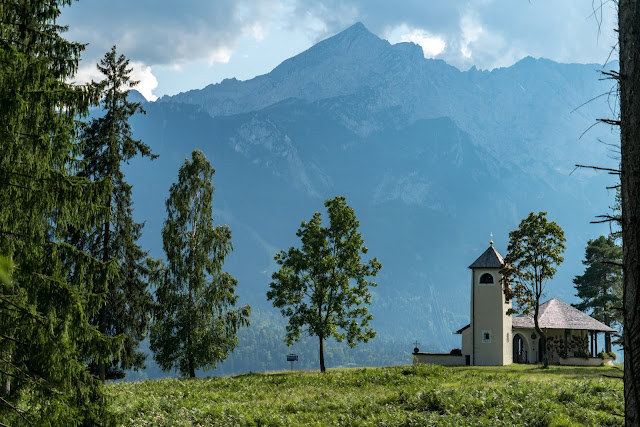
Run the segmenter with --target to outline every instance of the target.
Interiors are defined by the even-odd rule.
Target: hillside
[[[598,139],[608,142],[615,138],[606,127],[597,126],[578,139],[597,119],[612,114],[603,99],[580,105],[610,89],[600,80],[596,65],[560,64],[544,59],[525,58],[512,66],[485,72],[473,68],[464,72],[437,60],[424,59],[419,47],[410,43],[391,45],[357,24],[282,63],[271,72],[247,81],[231,80],[145,104],[147,114],[133,117],[134,133],[161,156],[155,161],[133,160],[127,169],[127,179],[134,185],[135,219],[146,222],[142,242],[153,256],[162,256],[160,232],[165,215],[164,200],[182,162],[195,147],[203,150],[215,168],[214,216],[217,222],[229,224],[233,233],[234,252],[228,259],[227,268],[239,281],[240,301],[253,305],[255,326],[243,332],[237,353],[218,372],[226,374],[262,369],[281,369],[286,351],[309,355],[302,362],[307,369],[317,365],[317,351],[313,342],[288,349],[282,345],[283,323],[264,297],[275,267],[273,255],[280,249],[299,244],[294,235],[300,223],[322,209],[323,199],[343,194],[356,212],[369,253],[383,263],[371,310],[378,335],[375,342],[350,351],[338,345],[327,366],[407,363],[414,339],[421,341],[424,351],[441,351],[460,346],[459,337],[451,334],[469,321],[469,264],[486,249],[492,231],[497,250],[506,254],[509,232],[531,211],[544,211],[565,230],[568,239],[565,260],[549,289],[549,296],[575,302],[572,278],[583,271],[581,262],[587,240],[608,232],[608,227],[588,224],[596,215],[604,213],[613,202],[613,195],[605,190],[613,178],[584,171],[571,173],[576,163],[615,165],[616,159]]]
[[[581,368],[553,366],[548,371],[532,365],[515,365],[507,367],[482,367],[448,368],[431,365],[405,367],[329,370],[325,375],[314,372],[285,372],[265,374],[249,374],[236,377],[183,380],[162,380],[108,385],[108,391],[114,398],[110,409],[116,413],[122,425],[186,426],[191,425],[267,425],[276,426],[309,425],[430,425],[557,426],[564,425],[587,426],[624,426],[622,380],[610,377],[621,376],[617,367]]]

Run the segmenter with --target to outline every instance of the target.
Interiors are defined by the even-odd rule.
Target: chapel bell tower
[[[471,357],[470,364],[475,365],[507,365],[512,363],[512,316],[505,313],[512,307],[511,302],[505,299],[502,276],[499,271],[505,264],[504,260],[493,246],[492,239],[489,248],[475,261],[468,267],[472,270],[471,279],[471,306],[470,317],[471,339]]]

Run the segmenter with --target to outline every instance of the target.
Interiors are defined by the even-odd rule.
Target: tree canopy
[[[146,336],[151,301],[147,278],[149,271],[146,264],[146,253],[136,242],[141,236],[143,225],[133,220],[132,186],[127,183],[121,166],[137,155],[155,158],[147,144],[133,138],[129,119],[138,112],[145,113],[140,104],[128,101],[129,90],[138,84],[130,79],[129,61],[122,55],[118,56],[115,45],[96,66],[105,79],[92,85],[101,98],[102,116],[93,118],[80,135],[84,143],[82,151],[83,164],[79,174],[95,181],[103,180],[109,185],[106,199],[97,202],[107,207],[109,215],[88,234],[74,233],[74,239],[87,251],[104,262],[114,264],[114,273],[106,278],[108,290],[105,301],[96,317],[90,321],[99,328],[100,332],[109,336],[124,335],[124,345],[118,357],[108,364],[103,361],[90,365],[102,380],[124,377],[124,370],[143,368],[145,355],[137,349],[140,341]]]
[[[10,281],[4,280],[0,287],[0,382],[5,385],[0,402],[0,419],[7,424],[60,425],[94,424],[107,421],[99,414],[103,397],[100,385],[86,370],[87,361],[110,360],[120,348],[122,339],[106,337],[90,324],[89,319],[94,316],[104,300],[105,282],[99,276],[110,275],[110,267],[65,240],[69,229],[87,232],[101,222],[107,213],[106,208],[93,202],[105,199],[109,187],[105,181],[92,182],[77,175],[80,163],[81,144],[77,137],[80,118],[86,116],[89,105],[98,100],[96,90],[70,83],[77,70],[79,58],[84,46],[61,37],[67,28],[55,24],[62,6],[71,4],[70,0],[3,2],[0,12],[0,155],[0,252],[14,266]],[[86,348],[101,348],[100,356]]]
[[[302,332],[319,338],[320,370],[325,373],[324,340],[333,336],[339,343],[345,339],[351,347],[374,338],[376,334],[369,324],[373,317],[367,310],[372,298],[368,288],[378,286],[366,278],[370,276],[376,276],[382,266],[375,257],[364,264],[360,258],[367,253],[354,210],[347,205],[345,197],[336,197],[325,201],[329,219],[329,227],[323,227],[321,214],[317,211],[308,222],[303,221],[296,235],[301,238],[302,248],[290,247],[288,251],[281,250],[274,258],[281,268],[273,274],[267,297],[275,307],[280,308],[282,315],[289,318],[285,340],[289,345],[298,340]]]
[[[622,248],[616,244],[612,236],[601,236],[596,239],[588,241],[585,251],[585,258],[582,262],[586,267],[584,274],[575,277],[573,281],[578,296],[582,301],[574,306],[580,310],[590,312],[590,315],[610,327],[614,323],[622,324],[622,313],[621,309],[622,301]],[[610,333],[605,333],[605,351],[611,351],[611,340]]]
[[[237,281],[231,274],[222,270],[226,257],[232,249],[231,232],[227,225],[213,226],[212,203],[214,188],[211,181],[215,171],[200,150],[194,150],[191,161],[187,159],[179,171],[178,182],[172,185],[166,204],[167,216],[162,232],[163,246],[167,259],[167,266],[158,265],[155,272],[157,282],[155,315],[151,331],[151,346],[155,359],[163,370],[178,369],[182,375],[195,377],[195,369],[213,369],[231,353],[237,344],[237,329],[249,325],[250,307],[246,305],[235,309],[238,298],[235,292]]]
[[[533,312],[535,329],[542,341],[544,366],[548,365],[546,346],[546,336],[540,328],[538,320],[540,300],[544,294],[546,282],[556,274],[556,267],[564,261],[562,254],[565,249],[565,241],[564,232],[561,227],[554,222],[547,221],[546,212],[531,213],[519,225],[518,229],[512,231],[508,234],[510,239],[505,260],[505,266],[501,269],[506,285],[505,292],[508,299],[517,299],[515,308],[511,309],[508,314],[521,312],[527,314]]]

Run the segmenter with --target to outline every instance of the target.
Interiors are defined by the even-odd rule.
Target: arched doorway
[[[524,338],[519,334],[515,334],[513,338],[513,363],[528,363],[528,347],[526,342]]]

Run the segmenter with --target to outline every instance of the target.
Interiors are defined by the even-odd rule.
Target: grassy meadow
[[[504,367],[445,367],[429,365],[379,368],[330,369],[323,375],[318,372],[283,372],[197,379],[172,379],[110,384],[107,391],[112,395],[112,410],[117,413],[122,425],[185,426],[232,426],[363,425],[408,426],[443,425],[448,426],[500,425],[553,426],[609,426],[624,425],[622,372],[619,367],[586,368],[553,366],[545,370],[535,365],[515,365]]]

